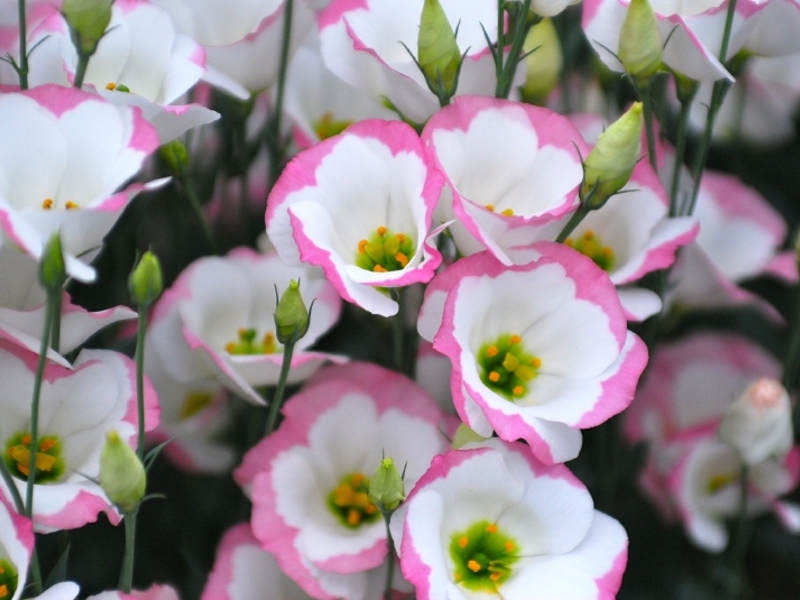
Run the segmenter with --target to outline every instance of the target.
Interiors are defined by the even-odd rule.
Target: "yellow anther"
[[[357,492],[354,497],[352,504],[357,507],[362,509],[366,509],[371,503],[369,499],[367,494],[363,492]]]
[[[505,544],[505,548],[507,552],[510,552],[514,550],[515,546],[515,544],[511,541],[507,541]]]
[[[361,520],[361,516],[358,510],[352,509],[348,512],[347,521],[348,525],[353,526],[360,524]]]
[[[490,359],[491,358],[495,357],[499,352],[499,350],[496,346],[492,345],[487,350],[487,355]]]
[[[512,216],[514,215],[513,210],[509,208],[502,211],[501,214],[505,216]]]
[[[23,445],[28,445],[32,442],[32,438],[30,434],[26,434],[22,437],[21,441]]]
[[[379,273],[384,273],[388,272],[388,270],[380,265],[376,264],[373,269],[374,272]]]
[[[491,534],[497,533],[498,529],[497,525],[495,524],[490,524],[490,525],[486,527],[486,531]]]
[[[468,568],[475,573],[477,573],[481,570],[481,566],[480,565],[477,561],[473,560],[469,560],[467,564]]]
[[[365,252],[366,247],[369,242],[365,239],[363,239],[359,241],[358,246],[358,252],[363,255]]]
[[[236,348],[236,344],[234,342],[230,342],[225,345],[225,349],[227,353],[233,354]]]
[[[0,598],[5,598],[8,594],[8,590],[7,586],[4,584],[0,586]]]
[[[387,228],[383,226],[380,226],[377,228],[377,232],[379,236],[384,236],[386,233],[387,232]]]
[[[394,255],[395,260],[404,268],[405,268],[408,263],[408,257],[404,254],[401,252],[399,252]]]
[[[531,363],[535,369],[536,367],[537,369],[541,367],[542,362],[540,358],[533,358],[531,362]]]
[[[395,234],[395,236],[399,241],[402,245],[403,242],[405,242],[406,237],[405,235],[401,233],[399,233]]]
[[[602,248],[601,253],[602,251],[603,256],[607,257],[611,257],[613,254],[613,250],[609,247],[607,246]]]
[[[338,486],[334,491],[333,503],[342,507],[351,505],[356,495],[352,487],[345,483]]]
[[[468,545],[469,541],[467,537],[461,537],[459,540],[459,545],[462,549],[466,547]]]
[[[521,365],[516,368],[514,372],[516,376],[525,381],[529,381],[534,378],[536,374],[535,370],[531,367],[526,365]]]
[[[53,205],[53,200],[50,198],[48,198],[44,200],[42,204],[42,208],[46,210],[50,210],[51,209]]]
[[[502,363],[503,367],[507,370],[512,372],[516,370],[520,366],[520,362],[518,358],[509,352],[505,356]]]
[[[568,237],[565,241],[564,243],[569,246],[573,246],[574,244],[574,240],[570,237]]]
[[[44,439],[39,445],[39,450],[42,452],[46,452],[51,449],[56,445],[56,441],[52,439]]]
[[[497,572],[492,572],[489,577],[491,580],[496,582],[497,581],[502,577],[501,573]]]
[[[510,341],[511,344],[519,344],[522,340],[520,336],[515,334],[511,336]]]
[[[500,378],[500,374],[495,371],[491,371],[488,377],[490,381],[494,382],[498,382]]]
[[[514,395],[519,396],[523,394],[525,389],[521,386],[515,386],[512,391]]]
[[[116,89],[116,84],[112,82],[109,82],[105,87],[106,90],[112,91]]]
[[[583,234],[584,239],[589,240],[593,239],[595,234],[594,234],[593,230],[588,230]]]
[[[377,512],[377,508],[374,504],[370,503],[369,505],[364,508],[364,512],[368,515],[372,515],[376,513]]]
[[[366,481],[366,477],[360,473],[356,473],[351,476],[351,483],[354,488],[361,487]]]
[[[65,208],[68,209],[76,209],[80,207],[75,203],[72,201],[67,201],[65,204]]]
[[[494,205],[490,204],[485,205],[485,207],[486,209],[492,212],[494,211]]]

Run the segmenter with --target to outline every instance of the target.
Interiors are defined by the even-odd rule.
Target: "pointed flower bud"
[[[393,459],[389,458],[384,458],[370,481],[368,488],[368,496],[370,501],[378,506],[382,505],[385,510],[394,511],[405,498],[404,487],[404,482],[394,463]]]
[[[112,430],[107,433],[106,442],[101,453],[100,462],[100,485],[107,497],[124,513],[129,513],[136,509],[144,495],[146,487],[146,475],[144,467],[133,449],[120,438],[116,431]]]
[[[641,102],[635,102],[628,111],[606,129],[599,137],[595,146],[584,162],[584,177],[580,197],[593,210],[602,207],[609,197],[621,190],[628,182],[641,154],[642,113],[643,109]]]
[[[128,283],[130,293],[133,300],[136,305],[142,307],[149,307],[160,295],[163,289],[162,274],[159,260],[152,252],[146,251],[131,274]]]
[[[448,98],[454,96],[457,77],[461,60],[461,55],[453,30],[441,5],[439,0],[425,0],[421,16],[418,40],[418,60],[421,68],[429,84],[434,90],[438,90],[438,82],[441,77],[442,88],[441,92]]]
[[[648,0],[632,0],[630,4],[621,30],[618,54],[619,58],[627,72],[643,82],[658,71],[662,63],[663,40],[654,11]]]
[[[112,0],[64,0],[62,4],[62,13],[69,26],[73,42],[80,55],[91,55],[95,52],[97,45],[104,34],[112,16]]]
[[[159,155],[167,166],[173,175],[180,175],[185,172],[189,165],[189,155],[186,147],[181,141],[177,139],[163,145],[159,149]]]
[[[38,278],[40,284],[45,290],[53,292],[61,290],[67,278],[61,242],[60,233],[56,230],[50,237],[46,243],[39,264]]]
[[[527,55],[525,59],[527,74],[525,84],[520,88],[524,101],[541,105],[553,89],[558,85],[561,71],[563,67],[563,56],[561,44],[554,24],[552,19],[546,18],[531,28],[526,38],[523,49]]]
[[[308,311],[302,297],[298,280],[292,280],[281,297],[274,314],[277,338],[280,343],[285,344],[291,340],[297,341],[305,335],[308,330],[310,320]]]
[[[718,437],[738,450],[744,462],[749,466],[754,466],[771,457],[783,458],[791,449],[793,442],[790,399],[788,393],[778,381],[770,378],[761,378],[748,387],[742,395],[728,409],[718,430]]]

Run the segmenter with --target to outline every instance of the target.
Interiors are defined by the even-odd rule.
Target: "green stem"
[[[205,215],[198,197],[192,185],[191,180],[187,173],[181,172],[179,177],[191,206],[200,223],[207,242],[212,253],[217,254],[216,244],[214,238],[213,232]]]
[[[383,512],[386,529],[387,539],[387,545],[388,549],[387,556],[388,563],[384,589],[383,600],[391,600],[392,592],[392,586],[394,574],[395,560],[395,550],[390,528],[391,513],[387,512]]]
[[[271,156],[270,167],[270,183],[274,183],[274,171],[278,169],[285,150],[285,145],[282,139],[281,130],[281,123],[285,91],[285,86],[291,37],[293,14],[293,0],[286,0],[284,8],[282,40],[277,87],[275,110],[272,116],[269,129],[270,133],[267,137],[268,147]]]
[[[569,236],[580,223],[591,211],[582,203],[575,212],[559,234],[555,241],[558,243],[564,243]]]
[[[296,341],[296,334],[284,346],[283,359],[278,383],[275,390],[271,403],[265,432],[265,436],[270,435],[274,430],[276,425],[278,414],[282,404],[287,380],[291,365],[292,357]]]
[[[50,346],[56,353],[60,352],[61,321],[59,317],[53,321],[50,339]],[[59,293],[54,300],[56,305],[55,310],[57,315],[61,315],[63,300],[63,293]]]
[[[695,82],[687,94],[679,94],[679,98],[681,106],[677,135],[676,146],[676,152],[671,181],[670,196],[670,217],[678,216],[680,207],[679,198],[681,172],[684,162],[687,138],[692,104],[699,85]],[[680,86],[680,82],[676,82],[676,85]]]
[[[78,54],[78,63],[76,68],[75,79],[74,77],[73,87],[79,89],[82,87],[84,79],[91,55],[80,52]]]
[[[740,491],[739,511],[735,535],[731,547],[731,571],[737,575],[736,584],[731,590],[731,598],[737,600],[745,597],[745,592],[748,586],[746,571],[746,556],[749,539],[749,530],[747,517],[748,503],[747,493],[748,489],[748,468],[746,464],[742,464],[741,470]]]
[[[404,323],[403,310],[404,306],[402,289],[392,289],[392,297],[398,304],[398,310],[393,319],[393,363],[396,371],[400,373],[405,373],[404,348]]]
[[[124,516],[125,530],[125,550],[122,567],[118,584],[119,589],[125,593],[130,594],[132,587],[133,574],[135,550],[136,523],[138,512],[138,508]]]
[[[505,43],[505,19],[504,0],[497,0],[497,35],[496,58],[496,72],[497,86],[499,87],[503,71],[503,62]]]
[[[0,476],[3,480],[11,495],[17,511],[20,515],[26,514],[25,505],[21,495],[14,482],[14,479],[7,467],[5,460],[0,459]]]
[[[28,78],[29,68],[28,64],[27,43],[26,1],[27,0],[18,0],[19,39],[19,64],[17,70],[21,90],[25,90],[29,88]]]
[[[140,461],[144,461],[145,437],[145,413],[144,390],[144,345],[147,322],[147,306],[139,306],[138,313],[137,340],[135,354],[137,391],[137,409],[138,423],[137,446],[137,455]]]
[[[510,51],[507,62],[503,67],[501,78],[498,80],[495,97],[500,98],[507,99],[510,93],[513,82],[526,36],[533,23],[528,23],[528,16],[530,12],[531,0],[524,0],[523,6],[520,15],[515,24]],[[498,47],[498,54],[501,54],[502,49]]]
[[[654,115],[651,85],[652,77],[643,88],[637,81],[636,86],[642,103],[648,150],[648,155],[649,161],[655,172],[658,174],[658,170],[655,135],[654,124]]]

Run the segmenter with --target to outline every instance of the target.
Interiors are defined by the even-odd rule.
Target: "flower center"
[[[591,259],[602,269],[608,272],[613,268],[615,258],[614,253],[611,247],[603,245],[601,239],[591,230],[586,230],[583,235],[576,240],[572,238],[568,238],[564,243]]]
[[[126,85],[122,84],[116,84],[113,82],[109,82],[105,87],[106,90],[113,91],[117,91],[121,92],[130,93],[130,89]]]
[[[482,382],[489,388],[498,394],[511,401],[519,399],[525,396],[528,390],[528,383],[537,376],[537,371],[541,366],[541,360],[528,353],[525,349],[520,336],[515,334],[502,334],[495,342],[483,344],[479,350],[477,357]]]
[[[513,216],[514,214],[513,210],[510,208],[508,208],[504,210],[499,214],[506,216]],[[495,206],[491,204],[484,205],[484,209],[485,208],[491,212],[495,212],[495,208]]]
[[[191,392],[186,396],[179,415],[181,420],[187,420],[201,412],[213,402],[213,394],[206,392]]]
[[[16,570],[8,561],[0,559],[0,600],[5,600],[12,597],[14,595],[18,585],[18,574]]]
[[[512,566],[521,557],[521,550],[514,539],[499,529],[496,524],[484,520],[475,523],[465,530],[452,535],[449,549],[454,565],[454,579],[456,583],[473,591],[491,593],[498,593],[498,588],[509,578],[513,571]]]
[[[54,208],[54,201],[50,198],[46,198],[42,203],[42,209],[48,211]],[[79,208],[79,205],[72,201],[67,201],[64,206],[64,208],[70,210]]]
[[[323,140],[341,133],[349,126],[353,123],[353,121],[345,120],[337,121],[333,119],[333,114],[330,112],[326,112],[318,121],[313,124],[314,130],[321,141]]]
[[[257,334],[255,329],[251,328],[240,328],[237,333],[238,337],[238,341],[233,341],[226,344],[225,349],[230,355],[246,355],[273,354],[277,353],[279,349],[276,341],[275,336],[272,332],[267,332],[260,340],[256,340]]]
[[[44,436],[38,440],[38,450],[35,454],[36,473],[34,483],[48,483],[58,481],[65,469],[64,463],[61,457],[61,442],[57,436]],[[32,441],[31,433],[17,433],[11,437],[6,446],[5,461],[11,473],[21,479],[27,479],[31,460],[31,450],[30,445]]]
[[[369,239],[359,241],[355,264],[363,269],[375,272],[383,272],[396,271],[405,268],[409,261],[416,251],[410,236],[400,233],[394,234],[385,227],[381,226],[376,229]]]
[[[344,477],[338,486],[331,491],[328,497],[327,502],[330,509],[345,526],[352,529],[356,529],[364,523],[374,522],[380,514],[376,506],[368,498],[367,490],[369,483],[368,479],[361,473],[356,472]]]
[[[732,484],[736,483],[739,479],[738,475],[734,473],[717,473],[710,477],[707,482],[707,490],[709,495],[713,495]]]

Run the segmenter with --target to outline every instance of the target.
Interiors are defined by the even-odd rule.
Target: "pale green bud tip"
[[[425,0],[422,10],[418,40],[418,59],[421,67],[431,86],[436,90],[440,77],[443,90],[446,94],[453,96],[454,89],[461,59],[461,55],[453,30],[441,5],[438,0]]]
[[[144,496],[146,487],[146,474],[143,466],[133,449],[120,438],[116,431],[112,430],[107,433],[106,442],[102,450],[100,460],[100,485],[107,497],[124,513],[129,513],[136,508]]]
[[[663,39],[658,25],[656,16],[648,0],[632,0],[630,4],[621,30],[618,56],[627,72],[641,80],[645,80],[658,71],[662,63]]]
[[[299,282],[293,279],[279,300],[274,316],[278,341],[283,344],[293,339],[297,340],[303,337],[309,329],[309,313],[301,295]]]
[[[173,174],[181,174],[189,165],[189,156],[186,147],[181,141],[176,139],[160,147],[159,152],[162,159]]]
[[[468,426],[462,423],[457,429],[453,437],[452,444],[452,449],[460,449],[470,443],[483,441],[488,438],[482,437]]]
[[[64,0],[62,4],[62,13],[70,28],[74,44],[80,53],[86,55],[93,54],[111,19],[112,9],[112,0]]]
[[[548,18],[531,27],[524,43],[523,50],[527,55],[525,59],[527,70],[527,75],[525,83],[520,89],[525,101],[538,104],[543,102],[554,88],[558,85],[561,71],[563,67],[563,54],[561,45],[553,20]]]
[[[368,489],[368,496],[371,502],[377,505],[382,505],[384,509],[391,511],[395,510],[399,505],[401,501],[405,499],[404,488],[404,483],[401,475],[397,469],[392,458],[384,458],[370,481]]]
[[[141,258],[139,262],[129,277],[129,290],[134,303],[138,306],[148,307],[159,297],[163,289],[162,273],[159,260],[153,252],[147,251]]]
[[[46,290],[53,291],[60,290],[66,281],[67,277],[60,236],[59,232],[54,232],[47,241],[43,250],[39,265],[39,283]]]
[[[643,108],[641,102],[635,102],[628,111],[606,129],[599,137],[595,146],[584,162],[585,175],[580,197],[591,204],[590,208],[599,208],[612,195],[616,193],[626,185],[640,157],[641,152],[642,116]]]

